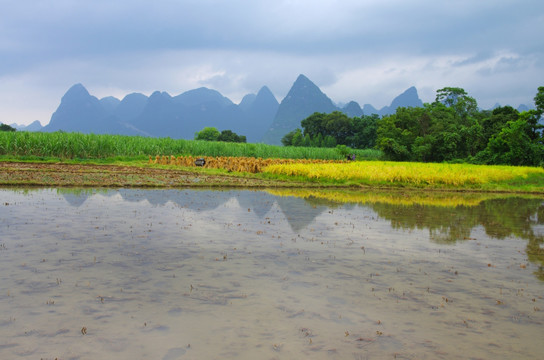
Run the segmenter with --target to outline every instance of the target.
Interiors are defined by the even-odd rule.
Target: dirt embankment
[[[32,163],[0,162],[0,185],[64,186],[122,187],[178,187],[211,186],[262,187],[269,187],[286,186],[286,182],[276,181],[271,181],[250,177],[243,177],[227,175],[212,175],[201,172],[192,172],[184,170],[152,168],[148,167],[108,165],[78,165],[58,163]]]

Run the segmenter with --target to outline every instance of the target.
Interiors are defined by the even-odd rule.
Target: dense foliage
[[[544,162],[544,140],[540,120],[544,111],[544,87],[539,87],[537,94],[534,98],[536,109],[522,112],[521,113],[509,106],[499,107],[493,110],[479,110],[476,100],[470,96],[461,88],[447,87],[437,91],[435,102],[416,108],[398,108],[394,114],[380,118],[376,115],[350,118],[341,112],[334,112],[329,114],[315,113],[301,122],[302,129],[297,129],[287,134],[282,140],[283,145],[326,147],[342,145],[354,148],[375,148],[383,151],[387,159],[398,161],[437,162],[467,162],[481,164],[540,165]]]
[[[214,127],[206,127],[200,131],[195,134],[195,140],[214,141],[233,142],[242,143],[246,143],[246,136],[237,134],[230,130],[224,130],[220,132]]]
[[[375,114],[369,116],[365,116],[350,118],[345,114],[339,111],[336,111],[329,114],[319,113],[315,113],[302,121],[301,124],[303,130],[297,129],[285,135],[282,139],[282,144],[286,146],[336,147],[338,145],[344,145],[351,148],[364,149],[374,148],[376,143],[376,133],[379,116]]]
[[[15,132],[16,130],[16,129],[6,124],[0,123],[0,131],[4,131]]]

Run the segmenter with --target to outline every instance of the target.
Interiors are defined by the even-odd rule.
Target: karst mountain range
[[[73,85],[64,95],[58,108],[53,114],[49,123],[44,127],[37,121],[23,128],[24,130],[49,132],[58,131],[105,134],[115,134],[193,139],[196,133],[206,127],[214,127],[220,130],[231,130],[240,135],[245,135],[248,142],[260,142],[278,145],[285,134],[299,127],[302,120],[315,112],[329,113],[335,111],[342,111],[351,117],[365,115],[377,114],[381,116],[394,113],[397,107],[418,107],[423,105],[415,87],[411,87],[395,98],[390,105],[378,110],[367,104],[362,107],[356,102],[352,101],[342,106],[337,105],[304,75],[299,75],[284,99],[279,103],[268,87],[263,86],[258,93],[246,95],[238,105],[217,91],[203,87],[172,96],[165,92],[156,91],[149,97],[140,93],[132,93],[120,100],[112,96],[99,99],[91,95],[82,84]]]

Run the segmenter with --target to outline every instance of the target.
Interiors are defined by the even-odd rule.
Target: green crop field
[[[71,159],[101,159],[119,157],[147,158],[149,156],[163,155],[224,156],[235,156],[270,158],[307,159],[343,159],[344,155],[334,148],[285,147],[262,144],[215,142],[162,138],[114,135],[104,135],[56,132],[52,133],[30,132],[0,132],[0,155],[8,156]],[[349,150],[359,158],[370,160],[379,158],[382,152],[375,150]]]

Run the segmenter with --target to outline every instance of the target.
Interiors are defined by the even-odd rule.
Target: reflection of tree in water
[[[533,263],[538,264],[539,267],[535,274],[540,280],[544,281],[544,247],[543,249],[544,240],[542,236],[540,236],[530,239],[527,245],[526,251],[528,255],[528,260]]]
[[[443,244],[448,244],[469,239],[473,228],[481,225],[488,236],[498,239],[503,239],[510,236],[515,236],[528,241],[526,251],[528,255],[529,261],[539,265],[539,269],[536,274],[538,278],[544,281],[544,235],[536,234],[534,230],[535,225],[544,225],[544,204],[541,199],[509,198],[484,200],[478,206],[459,206],[452,208],[435,206],[419,205],[407,206],[376,203],[369,206],[381,217],[391,221],[391,226],[396,229],[429,229],[431,241]]]
[[[391,221],[392,228],[397,229],[405,229],[409,230],[418,229],[423,230],[428,228],[432,241],[439,243],[451,243],[461,239],[469,238],[472,228],[477,225],[476,218],[470,212],[471,208],[462,206],[454,208],[429,206],[427,205],[394,205],[382,203],[377,203],[369,206],[381,217]]]

